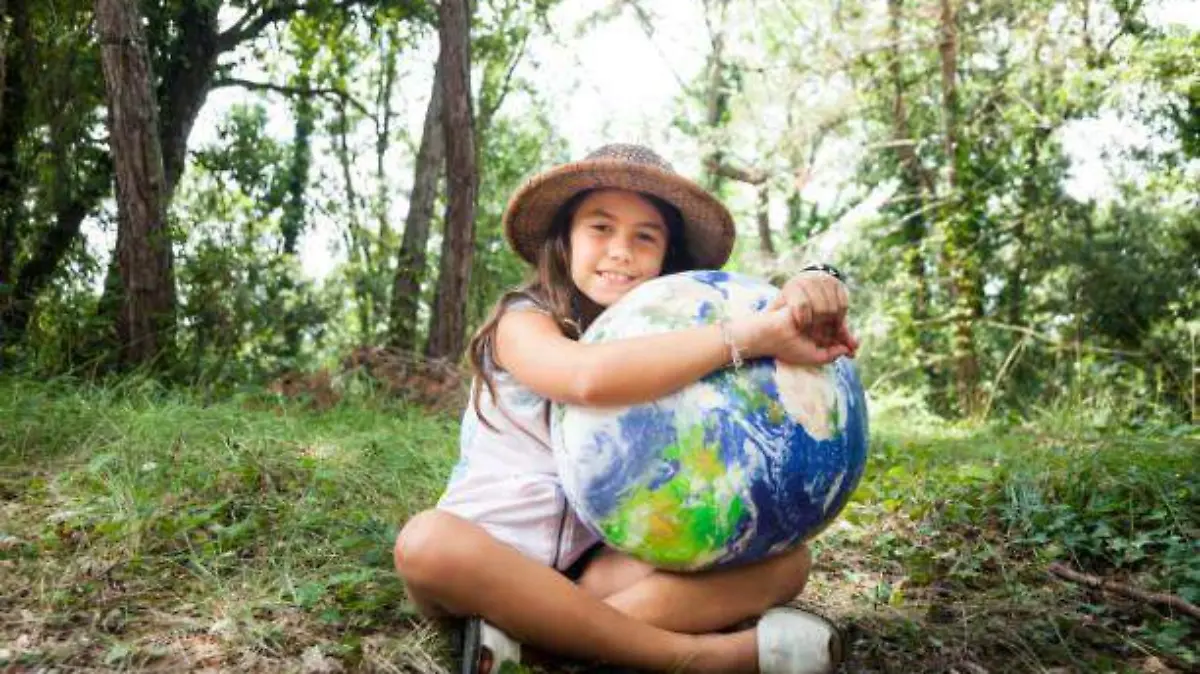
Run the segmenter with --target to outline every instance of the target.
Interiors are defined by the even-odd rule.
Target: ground
[[[366,394],[348,395],[325,411],[252,392],[212,405],[141,382],[99,389],[75,383],[0,379],[0,669],[7,671],[88,669],[153,671],[444,672],[450,665],[445,631],[416,617],[391,569],[390,546],[399,523],[434,501],[454,460],[455,416]],[[894,398],[874,402],[872,449],[867,473],[850,506],[816,544],[818,562],[808,589],[798,601],[837,620],[852,638],[848,672],[1200,672],[1200,622],[1163,607],[1089,589],[1048,574],[1053,562],[1140,588],[1200,602],[1200,438],[1194,425],[1100,425],[1069,409],[1044,411],[1032,422],[1002,425],[947,425]],[[598,673],[601,669],[565,663],[548,668]]]

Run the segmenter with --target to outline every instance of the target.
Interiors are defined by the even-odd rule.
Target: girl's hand
[[[744,357],[749,358],[768,356],[790,365],[825,365],[842,356],[853,355],[852,349],[844,343],[819,343],[810,331],[797,330],[792,310],[785,305],[747,318],[736,321],[732,324],[732,337]]]
[[[832,275],[818,271],[807,271],[796,275],[787,282],[767,310],[773,310],[785,307],[789,310],[797,330],[806,335],[818,346],[826,348],[845,346],[848,355],[855,356],[859,343],[858,339],[852,335],[846,322],[846,315],[848,308],[848,292],[844,284]]]

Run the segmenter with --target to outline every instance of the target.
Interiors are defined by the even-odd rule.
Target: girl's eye
[[[643,233],[639,235],[640,239],[649,243],[658,243],[658,237],[653,234],[647,233]]]
[[[610,225],[606,223],[602,222],[592,223],[591,229],[598,232],[605,232],[610,229]]]

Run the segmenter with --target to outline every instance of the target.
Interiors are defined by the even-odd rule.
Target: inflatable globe
[[[864,473],[868,431],[864,394],[852,361],[844,357],[825,367],[788,366],[766,357],[745,362],[741,368],[726,367],[656,402],[625,407],[591,408],[555,404],[551,416],[552,436],[564,491],[583,522],[610,545],[663,569],[694,570],[753,561],[785,550],[819,533],[841,510]],[[605,311],[585,332],[581,341],[592,343],[666,332],[742,317],[764,309],[779,291],[768,283],[728,272],[698,271],[663,277],[642,284]]]

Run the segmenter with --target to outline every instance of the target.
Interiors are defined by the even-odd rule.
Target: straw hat
[[[685,244],[698,269],[718,269],[726,262],[731,252],[735,236],[734,222],[730,213],[718,200],[694,182],[675,173],[671,165],[650,149],[633,144],[610,144],[597,149],[580,161],[561,165],[534,176],[513,195],[503,216],[504,232],[511,246],[526,261],[536,265],[538,249],[548,234],[555,216],[563,205],[581,191],[593,189],[620,189],[653,195],[675,206],[681,213],[684,225]]]

